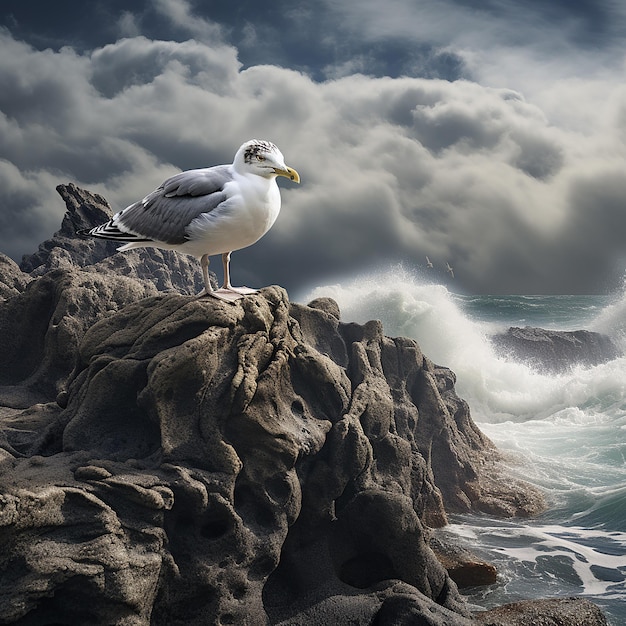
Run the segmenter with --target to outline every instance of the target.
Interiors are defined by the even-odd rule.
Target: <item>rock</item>
[[[101,196],[79,188],[72,184],[58,186],[57,191],[65,201],[67,210],[60,230],[56,232],[52,238],[42,243],[36,253],[24,256],[20,266],[23,271],[31,274],[42,275],[47,271],[63,266],[75,265],[82,267],[94,264],[115,252],[116,246],[114,242],[98,241],[94,239],[77,236],[77,230],[91,228],[109,220],[113,213],[107,201]]]
[[[37,280],[31,281],[22,292],[9,299],[0,309],[0,348],[3,358],[0,362],[0,404],[23,409],[36,403],[54,400],[63,389],[69,375],[75,367],[79,343],[87,329],[99,319],[117,311],[129,303],[157,293],[152,284],[121,276],[112,279],[99,273],[81,271],[76,268],[52,270]]]
[[[157,265],[166,275],[156,282],[142,273],[156,271],[155,257],[126,255],[102,256],[91,241],[70,242],[74,226],[87,227],[107,209],[102,198],[69,187],[67,224],[25,264],[26,276],[6,262],[8,298],[0,304],[0,606],[0,623],[126,624],[135,626],[237,624],[471,625],[473,619],[456,585],[429,545],[430,528],[446,525],[448,512],[490,511],[506,515],[526,515],[543,507],[542,494],[519,480],[512,488],[498,451],[473,423],[467,404],[455,393],[455,374],[425,358],[415,340],[385,337],[380,322],[342,324],[336,302],[324,297],[307,306],[291,303],[283,289],[274,286],[234,303],[162,292],[191,282],[182,269],[180,285],[170,263]],[[549,605],[545,615],[559,615],[557,606]]]
[[[75,364],[78,344],[84,333],[97,319],[112,314],[130,303],[167,290],[192,294],[204,288],[199,263],[190,257],[151,248],[115,253],[115,243],[76,236],[76,230],[92,227],[111,218],[111,209],[102,197],[69,184],[59,186],[57,190],[66,202],[67,210],[61,229],[49,240],[41,244],[37,253],[24,257],[20,268],[8,257],[0,254],[0,296],[9,301],[0,310],[0,350],[4,357],[0,365],[0,401],[5,407],[26,408],[36,403],[57,400],[62,406],[68,401],[64,385]]]
[[[0,301],[6,300],[22,292],[31,279],[31,277],[24,273],[14,261],[5,255],[0,253]]]
[[[504,333],[493,336],[491,341],[498,353],[506,357],[527,363],[542,370],[556,373],[566,371],[575,365],[594,366],[614,359],[620,356],[620,352],[610,338],[605,335],[587,330],[565,331],[555,331],[527,326],[523,328],[511,327]]]
[[[435,533],[430,536],[429,545],[452,579],[460,589],[471,587],[490,585],[496,583],[497,571],[495,566],[484,561],[465,548],[451,542],[450,539]]]
[[[336,302],[332,298],[326,297],[321,297],[314,300],[308,303],[308,307],[318,309],[324,311],[334,318],[339,321],[340,319],[340,312],[339,307]]]
[[[474,614],[476,623],[486,626],[607,626],[607,621],[599,608],[588,600],[579,598],[564,598],[562,599],[554,599],[518,602],[501,606],[487,611]]]

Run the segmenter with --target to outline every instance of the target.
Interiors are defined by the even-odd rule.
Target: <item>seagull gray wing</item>
[[[147,239],[172,244],[181,244],[187,240],[186,228],[199,214],[211,212],[229,197],[224,190],[225,185],[232,180],[231,166],[224,165],[210,168],[190,170],[178,174],[168,179],[158,188],[142,200],[131,205],[116,215],[113,221],[118,228],[135,236],[139,239]]]

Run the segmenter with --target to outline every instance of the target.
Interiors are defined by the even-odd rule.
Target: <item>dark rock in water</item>
[[[452,579],[460,589],[494,584],[496,582],[497,572],[495,566],[482,560],[467,549],[452,542],[448,539],[434,532],[429,541],[429,545]]]
[[[425,358],[415,340],[385,337],[380,323],[344,324],[335,301],[323,297],[307,306],[291,303],[284,290],[272,286],[233,304],[158,291],[155,282],[141,275],[146,257],[136,256],[127,275],[85,241],[63,247],[70,234],[58,234],[30,262],[31,276],[5,263],[6,300],[0,303],[0,545],[0,623],[177,625],[234,624],[468,625],[474,623],[457,587],[429,545],[429,528],[446,524],[448,512],[486,511],[503,515],[531,515],[544,507],[541,493],[523,482],[512,483],[496,449],[472,422],[467,404],[455,394],[455,374]],[[90,220],[85,192],[73,189],[78,206],[73,219],[82,226]],[[163,256],[166,285],[177,284],[167,258]]]
[[[565,331],[556,331],[526,326],[525,328],[513,327],[509,328],[506,333],[496,335],[490,340],[500,354],[529,364],[540,369],[550,372],[560,372],[565,371],[576,365],[594,366],[614,359],[620,356],[620,352],[610,338],[605,335],[587,330]]]
[[[486,626],[607,626],[608,622],[599,608],[588,600],[577,598],[564,598],[519,602],[509,604],[487,611],[475,614],[476,623]]]

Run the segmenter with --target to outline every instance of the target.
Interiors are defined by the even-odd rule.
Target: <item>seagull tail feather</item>
[[[152,242],[151,239],[139,236],[132,233],[122,231],[110,221],[95,228],[77,230],[75,234],[82,236],[89,236],[97,238],[125,242],[144,242],[142,243]]]

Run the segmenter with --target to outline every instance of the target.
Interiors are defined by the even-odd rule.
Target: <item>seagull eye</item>
[[[262,155],[258,154],[260,155],[256,155],[257,160],[261,162],[265,161],[266,159],[266,157]]]

